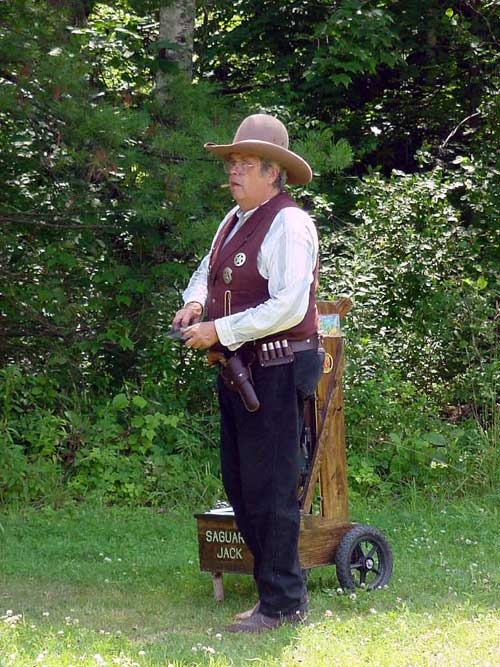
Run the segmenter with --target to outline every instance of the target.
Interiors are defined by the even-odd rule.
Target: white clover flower
[[[95,654],[93,657],[97,665],[105,665],[106,663],[102,656],[99,654]]]
[[[341,587],[338,587],[336,590],[337,595],[342,595],[344,591],[343,590]]]
[[[350,599],[352,600],[356,600],[356,593],[352,592],[349,596]]]
[[[326,611],[325,609],[324,616],[327,617],[331,617],[333,616],[333,612],[329,609],[327,609]]]
[[[8,617],[3,617],[4,623],[10,627],[15,627],[22,619],[22,614],[16,614],[18,615],[6,616]]]

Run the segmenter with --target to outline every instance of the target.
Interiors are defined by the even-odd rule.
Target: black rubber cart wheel
[[[393,559],[391,550],[385,536],[378,530],[368,525],[356,525],[344,535],[336,551],[335,561],[337,576],[341,586],[348,589],[353,589],[357,587],[365,587],[370,590],[384,586],[389,582],[392,573]]]

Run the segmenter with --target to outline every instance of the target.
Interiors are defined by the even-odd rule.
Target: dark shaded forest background
[[[217,419],[212,373],[201,355],[186,351],[164,337],[190,274],[206,250],[221,217],[231,204],[220,164],[202,151],[204,141],[229,141],[243,116],[260,111],[276,114],[289,128],[292,148],[311,163],[315,176],[311,184],[292,193],[316,220],[321,240],[321,298],[351,297],[354,306],[344,325],[348,361],[345,383],[350,492],[397,494],[417,488],[433,494],[495,491],[500,480],[499,425],[500,108],[499,104],[500,10],[496,0],[449,1],[222,1],[178,2],[162,6],[152,0],[121,0],[117,2],[12,0],[0,4],[0,504],[56,503],[83,498],[166,506],[207,503],[222,495],[218,478]],[[166,37],[161,24],[174,29],[178,10],[187,21],[187,37]]]

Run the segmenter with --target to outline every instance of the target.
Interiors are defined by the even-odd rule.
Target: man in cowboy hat
[[[318,265],[318,241],[315,227],[310,218],[283,190],[285,179],[291,184],[307,184],[313,176],[309,165],[299,156],[288,149],[288,132],[278,119],[266,114],[256,114],[246,118],[239,127],[232,143],[227,145],[205,144],[206,149],[224,160],[230,190],[237,205],[225,216],[214,238],[210,252],[193,275],[184,294],[184,305],[174,317],[173,328],[181,330],[188,348],[217,350],[223,363],[236,354],[249,369],[259,407],[245,405],[230,383],[219,377],[218,387],[221,416],[221,467],[224,486],[239,528],[254,558],[254,576],[260,600],[253,610],[237,615],[238,622],[226,627],[230,632],[259,632],[277,627],[283,623],[304,620],[307,610],[307,593],[298,557],[298,540],[300,517],[297,495],[300,470],[300,439],[303,421],[304,399],[314,392],[322,369],[322,352],[318,343],[318,320],[315,299]]]

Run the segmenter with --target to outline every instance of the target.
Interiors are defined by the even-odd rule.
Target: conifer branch
[[[96,230],[96,229],[111,233],[123,231],[123,228],[107,225],[97,225],[66,223],[52,223],[39,220],[30,219],[26,217],[6,216],[0,214],[0,224],[6,225],[10,224],[31,225],[46,228],[83,230],[88,229]]]

